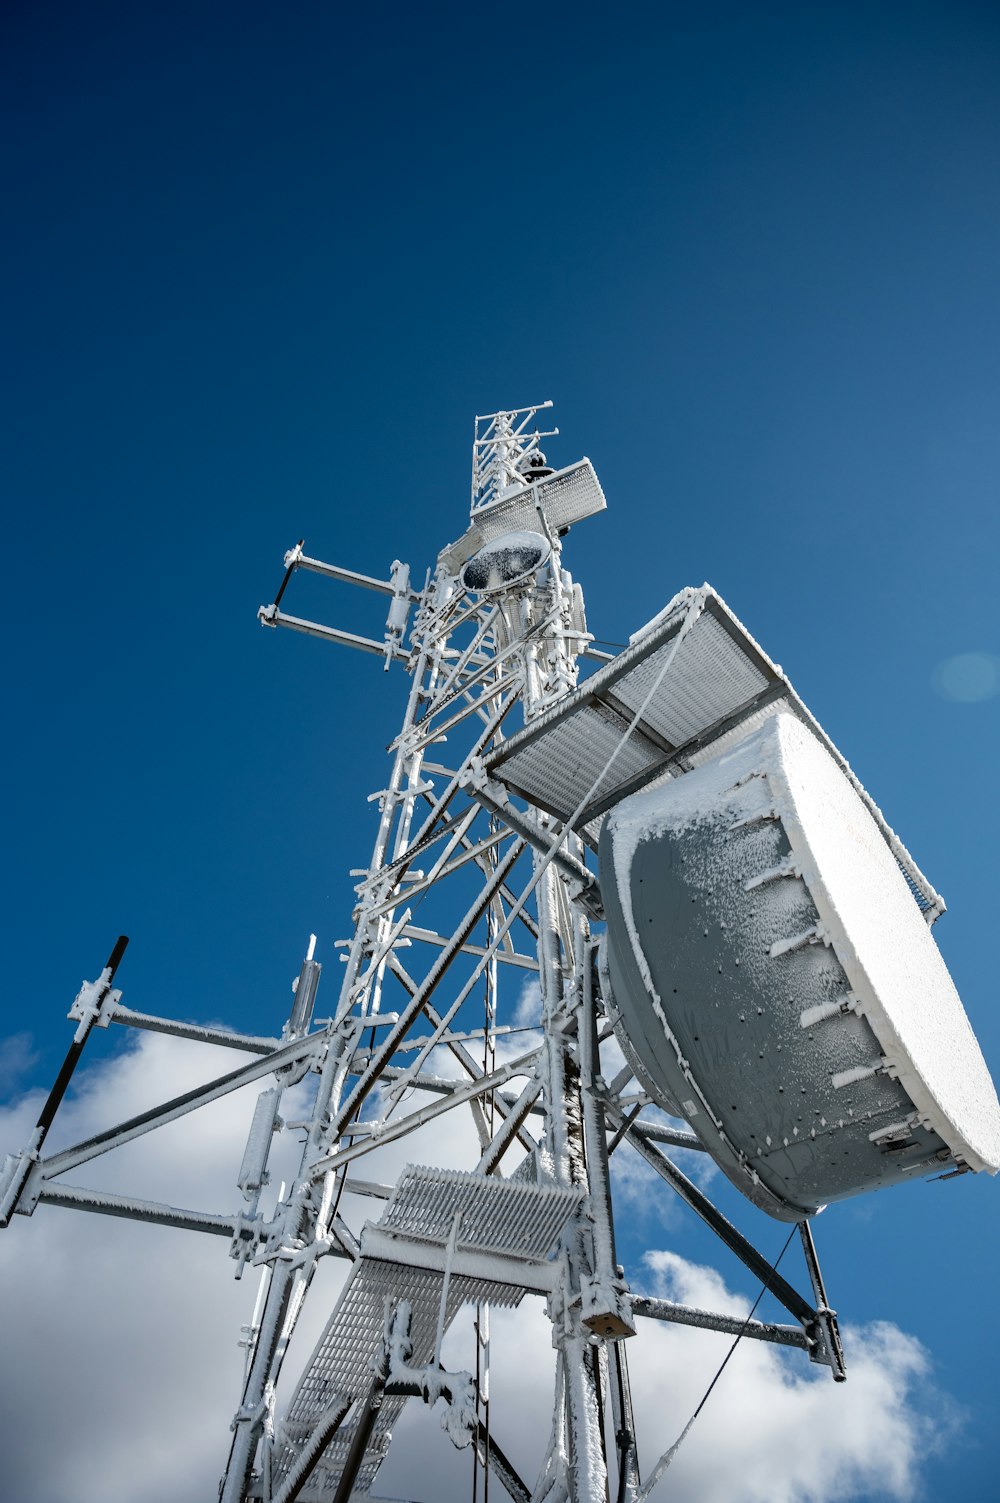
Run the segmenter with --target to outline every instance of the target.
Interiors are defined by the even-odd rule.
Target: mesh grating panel
[[[769,679],[747,656],[715,617],[703,612],[677,650],[675,658],[644,713],[643,720],[675,747],[697,736],[735,708],[746,703],[765,688]],[[656,681],[674,644],[670,640],[614,683],[614,695],[634,713],[638,710]]]
[[[442,1273],[364,1256],[353,1266],[332,1314],[292,1398],[276,1453],[278,1476],[285,1477],[317,1421],[337,1397],[362,1398],[371,1382],[373,1360],[381,1350],[386,1310],[403,1297],[411,1303],[412,1366],[421,1367],[432,1359],[443,1283]],[[583,1201],[583,1191],[463,1172],[407,1166],[381,1218],[380,1227],[441,1246],[448,1241],[456,1212],[460,1214],[458,1246],[543,1259],[555,1250],[563,1229]],[[524,1292],[513,1285],[456,1275],[449,1282],[446,1317],[449,1324],[463,1304],[482,1301],[501,1306],[517,1306]],[[354,1493],[367,1493],[387,1450],[392,1430],[406,1399],[385,1397]],[[336,1433],[312,1477],[309,1487],[332,1499],[358,1422],[353,1418]]]
[[[582,812],[579,827],[590,844],[596,844],[597,819],[618,800],[664,776],[678,775],[716,756],[781,708],[795,714],[831,753],[870,810],[922,910],[933,920],[945,906],[850,768],[788,682],[710,586],[683,590],[616,658],[585,680],[581,687],[515,735],[486,761],[487,772],[539,807],[566,820],[602,771],[631,718],[637,713],[664,667],[663,677],[629,742]],[[670,659],[683,617],[688,631]]]
[[[362,1258],[352,1269],[325,1330],[298,1385],[281,1428],[281,1442],[275,1455],[279,1477],[285,1477],[318,1419],[336,1397],[355,1398],[364,1396],[372,1379],[372,1363],[381,1349],[387,1299],[392,1306],[403,1296],[412,1303],[411,1335],[414,1366],[423,1366],[432,1358],[443,1282],[440,1272],[408,1268],[383,1260]],[[393,1427],[405,1403],[404,1398],[386,1396],[355,1487],[355,1493],[367,1493],[387,1451]],[[522,1293],[510,1286],[456,1277],[450,1280],[446,1316],[448,1325],[464,1303],[479,1301],[505,1306],[517,1304]],[[311,1479],[309,1487],[332,1499],[357,1423],[352,1417],[334,1436]]]
[[[542,738],[525,743],[524,747],[505,759],[500,776],[541,804],[564,816],[572,810],[600,777],[593,799],[602,798],[622,782],[658,765],[663,754],[638,732],[632,735],[616,759],[610,774],[600,775],[618,746],[627,727],[618,714],[597,703],[581,706],[576,714],[551,727]]]
[[[545,1259],[555,1250],[563,1228],[582,1202],[583,1190],[551,1186],[537,1186],[473,1173],[409,1166],[404,1172],[380,1224],[413,1237],[443,1243],[450,1237],[456,1212],[461,1214],[457,1246]]]
[[[606,814],[601,814],[581,827],[580,832],[586,841],[596,850]]]

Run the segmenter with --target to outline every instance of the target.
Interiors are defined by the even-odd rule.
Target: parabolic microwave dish
[[[602,983],[619,1011],[618,1038],[641,1084],[666,1112],[685,1117],[731,1180],[756,1204],[780,1220],[799,1220],[831,1202],[932,1172],[995,1171],[1000,1167],[1000,1108],[994,1086],[949,973],[893,851],[851,779],[801,717],[780,711],[701,766],[619,801],[605,817],[598,848],[606,921]]]

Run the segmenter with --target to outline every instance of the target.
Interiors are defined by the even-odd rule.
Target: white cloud
[[[956,1426],[954,1405],[931,1384],[929,1356],[916,1340],[890,1324],[846,1329],[850,1368],[849,1382],[835,1386],[826,1369],[811,1366],[803,1356],[750,1340],[742,1341],[706,1406],[652,1497],[655,1503],[847,1503],[853,1499],[911,1499],[918,1494],[921,1458],[946,1441]],[[732,1337],[644,1320],[628,1351],[643,1477],[683,1429],[731,1345]],[[532,1485],[551,1411],[552,1355],[549,1326],[540,1301],[526,1300],[519,1311],[493,1313],[493,1426],[497,1440]],[[378,1491],[383,1495],[431,1496],[415,1488],[415,1477],[434,1475],[436,1497],[460,1499],[468,1488],[470,1457],[451,1454],[434,1417],[411,1405],[397,1431],[397,1442],[379,1476]],[[661,1293],[700,1306],[744,1315],[751,1302],[732,1293],[717,1273],[666,1252],[652,1252],[647,1259]],[[468,1356],[457,1345],[447,1355],[455,1364]]]
[[[734,1476],[740,1477],[740,1503],[815,1503],[875,1496],[908,1499],[917,1491],[921,1458],[947,1440],[959,1421],[955,1405],[932,1386],[930,1356],[916,1339],[885,1322],[845,1330],[849,1382],[834,1386],[827,1371],[761,1342],[743,1340],[661,1485],[661,1494],[682,1503],[697,1497],[701,1503],[730,1503]],[[647,1471],[682,1430],[733,1340],[677,1326],[647,1329],[631,1366],[637,1390],[637,1428],[640,1438],[656,1431],[668,1414],[667,1432],[643,1459]],[[664,1294],[678,1301],[743,1316],[751,1301],[734,1296],[714,1270],[691,1263],[670,1252],[651,1252],[646,1259]]]
[[[226,1455],[229,1422],[238,1402],[243,1360],[236,1343],[252,1309],[259,1274],[250,1268],[238,1284],[225,1239],[42,1206],[29,1218],[18,1216],[0,1238],[0,1281],[4,1290],[2,1392],[5,1496],[40,1503],[175,1503],[176,1498],[212,1498]],[[235,1183],[257,1088],[253,1086],[65,1176],[69,1181],[234,1214],[242,1200]],[[122,1056],[79,1075],[80,1091],[65,1102],[46,1147],[76,1140],[244,1061],[245,1057],[145,1034]],[[14,1148],[25,1140],[43,1099],[36,1091],[0,1115],[0,1149]],[[322,1322],[319,1308],[310,1313],[313,1327]]]
[[[524,981],[520,991],[514,1014],[514,1026],[532,1028],[537,1027],[541,1019],[541,993],[539,981],[532,977]]]
[[[2,1376],[7,1495],[44,1503],[152,1503],[214,1497],[240,1383],[239,1326],[249,1318],[258,1280],[254,1270],[236,1283],[225,1240],[44,1207],[0,1236],[0,1277],[5,1291]],[[927,1417],[950,1413],[947,1398],[932,1390],[928,1355],[913,1338],[886,1324],[848,1333],[850,1381],[839,1387],[802,1357],[746,1340],[742,1344],[660,1488],[677,1503],[732,1503],[734,1475],[745,1503],[832,1503],[864,1496],[910,1497],[918,1483],[920,1458],[941,1436]],[[82,1169],[74,1179],[202,1207],[236,1211],[240,1198],[234,1184],[256,1091],[253,1087]],[[493,1424],[498,1439],[530,1482],[542,1454],[551,1410],[553,1348],[542,1301],[527,1297],[519,1311],[493,1313]],[[645,1471],[679,1433],[725,1353],[729,1338],[644,1321],[628,1349]],[[114,1061],[92,1068],[57,1120],[61,1140],[78,1137],[231,1066],[229,1056],[147,1034]],[[410,1405],[378,1484],[378,1492],[459,1500],[468,1494],[470,1454],[454,1452],[440,1430],[437,1415]],[[386,1145],[358,1166],[363,1177],[389,1181],[407,1160],[470,1166],[476,1147],[466,1107],[424,1128],[415,1140]],[[743,1312],[750,1301],[731,1292],[712,1270],[663,1251],[648,1254],[650,1277],[665,1293],[700,1305]],[[329,1312],[345,1266],[332,1258],[322,1263],[296,1342],[298,1362],[304,1360]],[[39,1108],[37,1093],[0,1115],[0,1146],[22,1142]],[[449,1333],[447,1364],[467,1367],[473,1359],[468,1317]],[[378,1217],[379,1202],[355,1200],[349,1215]]]
[[[7,1094],[22,1081],[37,1061],[37,1054],[33,1047],[32,1037],[30,1033],[22,1031],[0,1041],[0,1093]]]

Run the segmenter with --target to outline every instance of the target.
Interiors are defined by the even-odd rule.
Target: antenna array
[[[124,944],[72,1007],[78,1035],[30,1144],[7,1161],[0,1185],[0,1225],[49,1203],[227,1236],[238,1277],[249,1263],[262,1270],[261,1298],[246,1334],[247,1357],[220,1494],[223,1503],[343,1503],[369,1494],[407,1398],[443,1404],[448,1437],[471,1450],[483,1499],[491,1472],[515,1503],[561,1498],[601,1503],[615,1477],[619,1503],[642,1499],[625,1350],[639,1318],[686,1323],[798,1348],[843,1379],[844,1357],[805,1216],[798,1225],[810,1297],[782,1278],[669,1157],[671,1146],[704,1151],[701,1135],[650,1110],[655,1097],[611,1051],[619,1015],[597,961],[605,906],[594,858],[607,812],[626,798],[701,766],[744,726],[784,708],[823,737],[786,681],[708,588],[685,592],[614,661],[593,647],[580,593],[562,559],[565,532],[606,505],[589,460],[552,470],[533,420],[552,403],[476,418],[470,525],[417,587],[403,562],[379,580],[290,549],[280,590],[259,619],[377,655],[410,680],[384,786],[371,795],[378,817],[369,864],[362,872],[331,1017],[315,1017],[322,968],[311,939],[281,1036],[262,1038],[132,1012],[112,984]],[[610,1161],[626,1142],[757,1277],[791,1317],[785,1325],[697,1311],[629,1290],[616,1250]],[[247,1064],[47,1158],[44,1138],[90,1030],[113,1021],[243,1050]],[[242,1204],[213,1215],[65,1184],[66,1172],[249,1084],[261,1086],[237,1180]],[[543,1298],[554,1334],[553,1420],[548,1447],[525,1482],[489,1407],[490,1307]],[[289,615],[279,607],[298,569],[385,594],[389,611],[382,641]],[[319,1261],[341,1259],[347,1276],[315,1351],[285,1380],[290,1348]],[[263,1198],[285,1092],[305,1081],[311,1093],[295,1176],[274,1204]],[[410,1163],[387,1184],[373,1178],[389,1144],[412,1139],[446,1117],[461,1166]],[[476,1374],[450,1373],[441,1365],[444,1335],[470,1306],[475,1319]],[[882,833],[915,898],[931,920],[943,905],[886,826]],[[540,1021],[525,1034],[524,987],[538,990]],[[605,665],[580,682],[588,658]]]

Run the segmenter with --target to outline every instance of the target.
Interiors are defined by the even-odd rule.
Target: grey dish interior
[[[666,807],[686,778],[627,800],[606,819],[598,849],[607,927],[602,956],[602,982],[619,1013],[618,1038],[643,1088],[671,1115],[684,1117],[734,1184],[757,1205],[781,1221],[801,1220],[831,1202],[954,1165],[950,1149],[935,1131],[922,1123],[900,1081],[868,1067],[882,1052],[869,1021],[851,1007],[851,984],[833,945],[787,942],[816,928],[820,918],[805,878],[786,873],[792,851],[787,832],[758,782],[721,790],[698,818],[681,825],[654,817],[658,799]],[[651,827],[645,838],[635,836],[630,806],[641,805]]]

